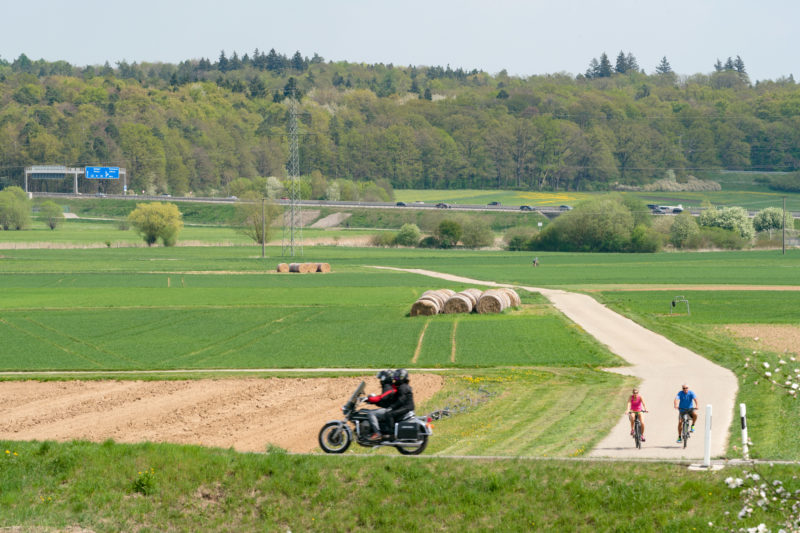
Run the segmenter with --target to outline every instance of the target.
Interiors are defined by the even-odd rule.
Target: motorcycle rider
[[[397,369],[394,374],[393,379],[394,386],[397,388],[397,392],[393,395],[393,401],[389,408],[389,418],[392,423],[396,422],[402,419],[408,412],[413,411],[415,407],[413,397],[413,391],[409,384],[409,375],[407,369]]]
[[[370,436],[370,440],[376,441],[381,439],[381,434],[379,421],[386,418],[388,412],[388,408],[393,402],[397,392],[397,388],[393,383],[394,372],[390,369],[382,370],[376,375],[381,384],[381,395],[369,395],[366,401],[371,404],[378,406],[380,408],[368,411],[368,418],[374,433]]]

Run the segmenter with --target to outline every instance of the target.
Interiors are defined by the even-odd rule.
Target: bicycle
[[[680,414],[680,418],[682,422],[682,437],[683,447],[686,448],[688,440],[691,434],[690,428],[692,424],[691,413],[695,408],[691,408],[689,409],[681,410]]]
[[[642,430],[641,413],[646,411],[629,411],[629,414],[632,413],[635,415],[634,426],[634,432],[633,436],[635,441],[635,445],[637,449],[641,449],[642,434]]]

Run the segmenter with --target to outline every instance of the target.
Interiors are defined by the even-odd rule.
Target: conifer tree
[[[656,68],[656,73],[661,75],[666,74],[672,73],[673,71],[670,64],[665,55]]]

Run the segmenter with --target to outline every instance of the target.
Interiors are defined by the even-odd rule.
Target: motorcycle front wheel
[[[321,428],[318,438],[319,444],[322,450],[327,453],[334,453],[338,454],[343,453],[349,448],[352,439],[351,434],[343,424],[336,422],[328,422]]]
[[[397,450],[404,455],[417,455],[423,452],[427,446],[428,440],[428,434],[422,434],[418,437],[420,437],[421,444],[418,446],[396,446]]]

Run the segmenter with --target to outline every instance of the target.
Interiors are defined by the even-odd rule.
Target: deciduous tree
[[[173,246],[177,241],[177,237],[183,227],[182,215],[175,204],[169,203],[155,203],[145,204],[141,203],[128,215],[128,221],[143,238],[150,247],[160,239],[164,246]]]

